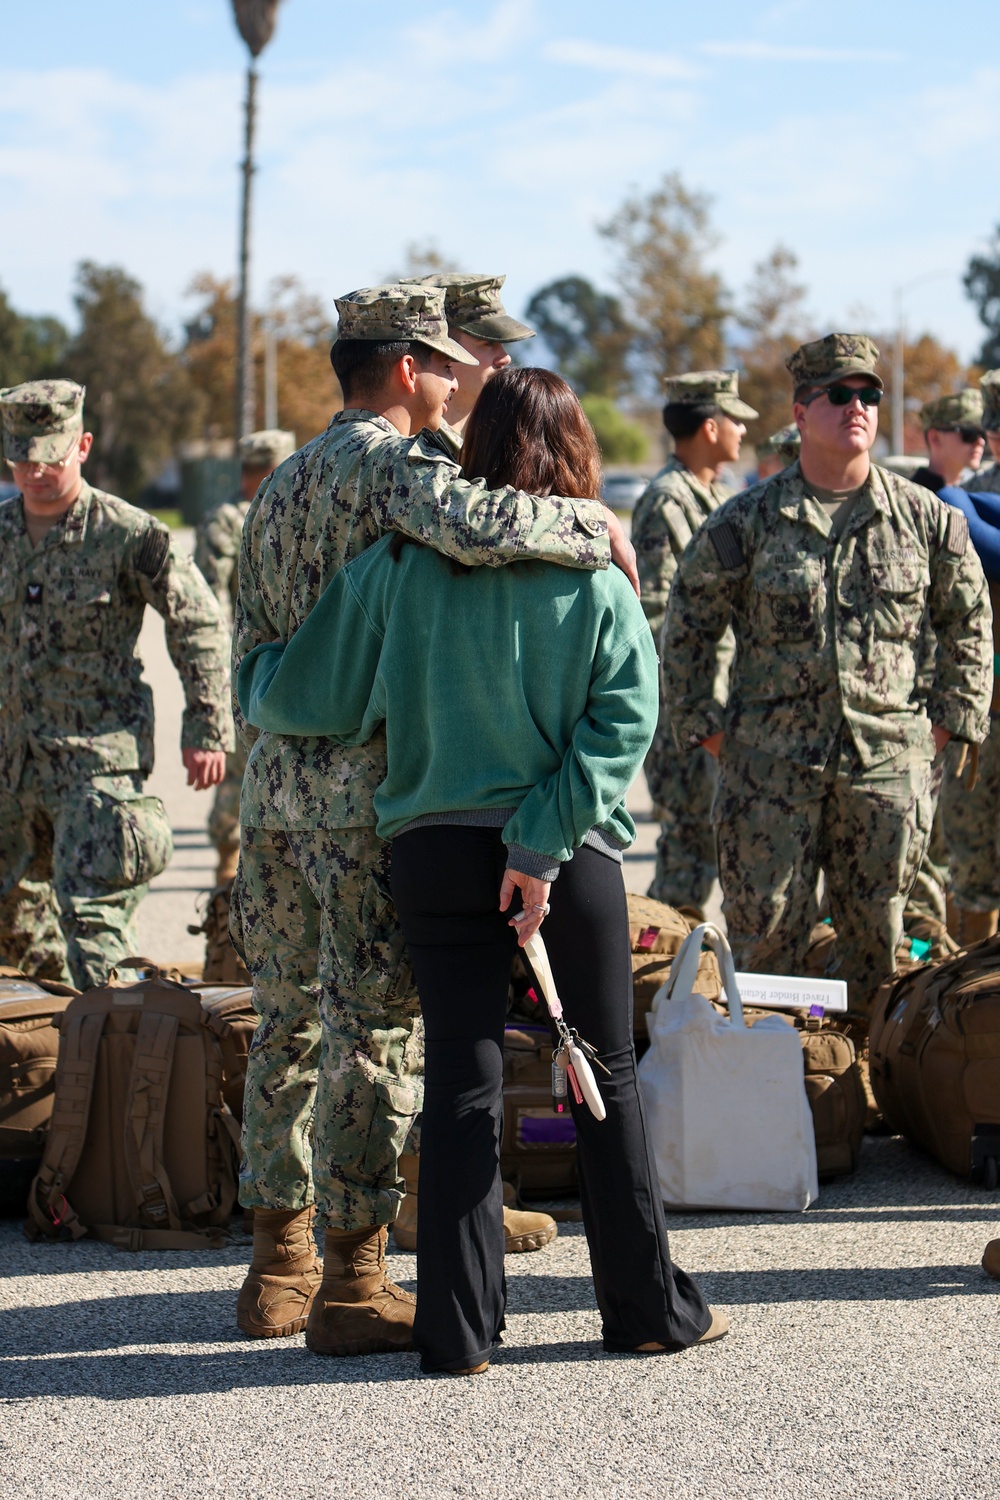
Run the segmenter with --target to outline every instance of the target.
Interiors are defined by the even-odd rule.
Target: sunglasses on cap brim
[[[874,387],[855,387],[842,384],[832,384],[816,391],[802,400],[801,404],[807,406],[822,396],[827,396],[832,406],[839,407],[846,407],[856,398],[866,407],[876,407],[881,403],[884,393],[881,389]]]

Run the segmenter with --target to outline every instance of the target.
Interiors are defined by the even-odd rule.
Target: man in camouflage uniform
[[[985,371],[980,380],[980,392],[983,402],[982,423],[993,462],[979,470],[963,483],[963,487],[972,493],[1000,493],[1000,369]]]
[[[983,569],[969,541],[967,519],[927,490],[869,463],[881,393],[876,346],[864,335],[833,334],[803,346],[788,361],[802,443],[800,460],[771,479],[730,499],[708,521],[685,552],[673,585],[664,635],[663,670],[675,735],[681,748],[705,747],[720,757],[720,780],[714,810],[726,918],[738,968],[783,973],[799,973],[809,940],[816,879],[823,870],[837,939],[832,972],[848,981],[850,1012],[863,1030],[879,983],[894,972],[903,909],[931,828],[931,765],[951,737],[976,745],[986,734],[992,662],[991,612]],[[726,704],[712,695],[720,642],[732,624],[737,650]],[[925,618],[938,642],[932,679],[921,685]]]
[[[683,551],[704,520],[733,492],[717,478],[724,466],[737,461],[746,422],[758,414],[739,398],[736,372],[704,371],[665,379],[664,424],[674,440],[675,454],[652,480],[636,504],[631,527],[642,589],[641,598],[658,650],[670,587]],[[716,877],[715,843],[710,814],[716,779],[715,759],[701,751],[679,757],[676,751],[661,682],[660,714],[655,736],[644,765],[655,817],[660,821],[654,876],[647,895],[676,907],[703,907]],[[718,695],[724,701],[729,659],[727,654],[719,661]]]
[[[438,439],[454,457],[459,453],[468,419],[485,384],[497,372],[512,363],[505,345],[535,337],[534,331],[507,313],[499,295],[506,277],[457,272],[443,272],[428,277],[416,278],[403,284],[443,289],[449,337],[473,357],[474,364],[457,364],[454,368],[457,389],[448,406],[448,420],[438,428]]]
[[[400,1202],[397,1161],[423,1096],[419,1004],[388,889],[389,846],[376,839],[372,796],[386,773],[383,738],[356,749],[262,733],[251,746],[241,801],[241,853],[231,916],[233,934],[254,977],[254,1003],[260,1018],[248,1059],[240,1201],[255,1209],[254,1261],[238,1300],[238,1325],[250,1335],[273,1336],[306,1327],[308,1347],[320,1353],[365,1353],[409,1347],[414,1303],[384,1275],[385,1230]],[[612,555],[635,568],[618,521],[598,502],[539,498],[463,480],[456,465],[422,429],[437,427],[456,384],[451,367],[472,357],[449,339],[441,290],[397,285],[359,291],[337,302],[341,323],[332,358],[346,401],[324,434],[280,466],[252,503],[243,531],[234,637],[233,669],[260,642],[291,637],[337,570],[394,526],[470,565],[539,557],[581,567],[605,566]],[[314,1200],[326,1229],[322,1288],[307,1240]]]
[[[761,482],[779,472],[798,458],[801,445],[800,435],[796,424],[788,424],[757,445],[755,449],[758,462],[757,471],[757,481]]]
[[[237,447],[241,468],[239,493],[210,512],[198,529],[193,559],[215,595],[227,627],[231,635],[238,577],[237,567],[243,523],[257,489],[270,473],[295,451],[295,434],[288,431],[276,429],[255,432],[242,439]],[[239,851],[239,799],[247,754],[240,742],[227,757],[225,777],[217,790],[208,822],[208,833],[218,853],[217,885],[234,878]]]
[[[65,380],[33,382],[0,391],[4,454],[21,493],[0,506],[0,956],[30,973],[87,987],[103,984],[116,961],[138,951],[133,918],[150,879],[164,869],[172,852],[171,829],[161,801],[142,792],[153,763],[152,698],[135,647],[147,603],[165,618],[167,645],[187,698],[181,741],[188,782],[201,789],[219,783],[232,733],[228,703],[227,637],[215,601],[191,561],[173,550],[167,529],[149,514],[86,484],[80,472],[93,440],[83,429],[83,388]]]

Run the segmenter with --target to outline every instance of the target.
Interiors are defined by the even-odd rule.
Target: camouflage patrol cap
[[[755,446],[755,451],[758,459],[773,455],[779,457],[788,465],[798,458],[801,447],[801,435],[797,426],[793,423],[783,427]]]
[[[456,363],[474,365],[478,362],[449,336],[442,289],[432,286],[420,287],[395,283],[360,289],[336,300],[339,317],[338,340],[394,341],[416,341],[438,351]]]
[[[736,371],[711,370],[664,377],[663,388],[668,405],[714,406],[733,419],[743,421],[754,419],[759,413],[740,398],[738,392],[738,375]]]
[[[985,371],[980,380],[980,389],[983,399],[983,428],[988,431],[1000,430],[1000,369]]]
[[[876,368],[880,352],[871,337],[861,334],[833,333],[823,338],[802,345],[787,359],[786,364],[795,388],[807,385],[824,386],[832,384],[850,375],[868,375],[880,390],[884,384]]]
[[[932,428],[939,430],[947,430],[965,426],[982,428],[984,409],[983,397],[979,389],[965,388],[957,392],[926,403],[921,407],[920,418],[924,432]]]
[[[536,336],[533,330],[508,314],[499,296],[506,277],[454,272],[443,272],[436,275],[413,279],[409,284],[443,289],[445,294],[445,310],[450,327],[484,340],[506,343],[524,340]]]
[[[85,388],[66,379],[35,381],[0,390],[0,412],[2,416],[4,456],[8,461],[54,463],[66,458],[73,445],[74,436],[82,430]]]
[[[241,465],[250,468],[275,467],[291,455],[295,450],[295,433],[278,429],[267,429],[252,433],[241,439],[238,445],[238,455]]]

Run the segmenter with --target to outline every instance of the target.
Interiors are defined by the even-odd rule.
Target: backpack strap
[[[24,1228],[31,1239],[38,1236],[82,1238],[87,1231],[65,1196],[65,1188],[71,1182],[84,1147],[93,1091],[98,1051],[106,1017],[102,1012],[69,1015],[61,1033],[53,1113],[41,1167],[32,1185],[28,1204],[31,1217]]]
[[[92,1225],[89,1230],[90,1237],[128,1251],[221,1249],[232,1243],[232,1236],[223,1227],[210,1230],[158,1229],[133,1228],[114,1225]]]
[[[163,1138],[167,1096],[179,1023],[177,1015],[151,1010],[142,1014],[137,1031],[125,1110],[124,1147],[125,1164],[139,1215],[148,1219],[157,1230],[181,1231],[182,1223],[163,1159]]]

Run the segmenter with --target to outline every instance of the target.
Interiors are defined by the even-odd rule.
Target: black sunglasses
[[[841,384],[833,384],[817,391],[803,400],[802,404],[807,406],[823,395],[827,396],[832,406],[846,407],[856,398],[866,407],[877,406],[881,403],[884,393],[881,389],[873,387],[857,388]]]
[[[983,430],[981,428],[973,426],[961,426],[954,429],[959,435],[962,442],[966,444],[974,444],[985,437]]]

